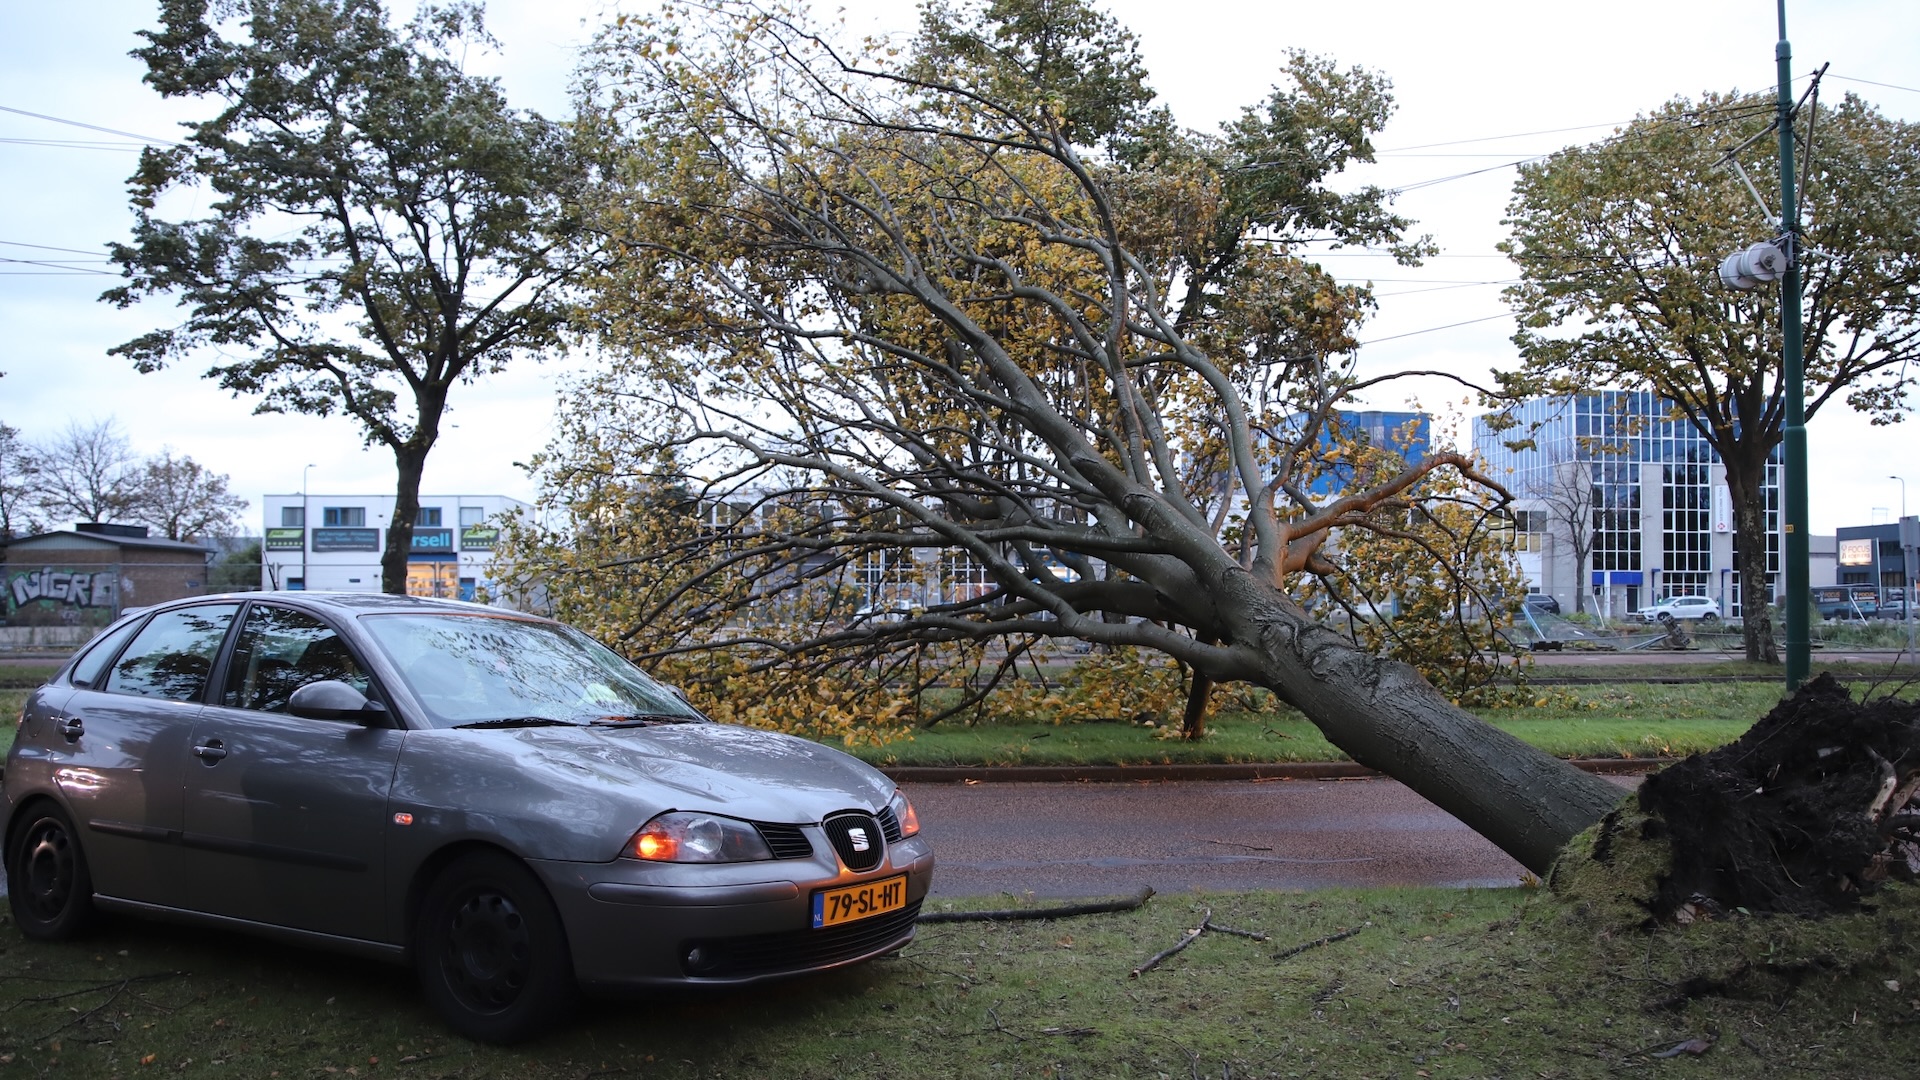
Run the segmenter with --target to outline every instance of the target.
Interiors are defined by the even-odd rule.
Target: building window
[[[417,507],[414,525],[418,527],[439,527],[442,523],[442,509],[438,507],[423,507]]]
[[[996,583],[986,567],[966,551],[944,553],[941,562],[942,591],[946,603],[958,603],[988,595],[995,589]]]
[[[323,527],[364,527],[366,513],[364,507],[323,507]]]
[[[305,524],[305,506],[288,506],[281,509],[281,527],[303,528]]]
[[[487,513],[486,508],[478,506],[463,506],[458,508],[459,525],[463,528],[478,526],[485,522]]]

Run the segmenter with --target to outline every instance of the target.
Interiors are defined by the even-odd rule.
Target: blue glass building
[[[1566,610],[1594,610],[1617,617],[1671,595],[1708,595],[1732,618],[1741,612],[1732,502],[1719,457],[1690,423],[1674,415],[1669,401],[1649,391],[1607,391],[1531,400],[1511,411],[1518,426],[1496,434],[1483,416],[1474,421],[1474,451],[1514,496],[1521,563],[1537,590],[1553,594]],[[1780,581],[1780,468],[1777,449],[1768,464],[1764,486],[1769,596],[1776,595]]]

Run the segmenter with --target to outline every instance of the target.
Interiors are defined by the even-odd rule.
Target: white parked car
[[[1658,622],[1661,614],[1668,614],[1677,620],[1699,620],[1703,622],[1717,622],[1722,616],[1716,601],[1709,597],[1697,595],[1668,596],[1652,606],[1641,609],[1635,613],[1642,620],[1649,623]]]

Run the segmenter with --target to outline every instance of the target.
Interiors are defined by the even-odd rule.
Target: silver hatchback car
[[[458,1033],[502,1043],[539,1033],[562,1017],[577,990],[749,984],[868,960],[908,943],[935,864],[910,803],[882,773],[843,753],[802,739],[708,721],[675,692],[588,637],[554,621],[469,604],[370,594],[269,593],[208,597],[147,608],[112,625],[28,699],[4,770],[4,852],[11,912],[25,935],[46,940],[78,934],[98,909],[187,920],[413,964],[425,997]]]

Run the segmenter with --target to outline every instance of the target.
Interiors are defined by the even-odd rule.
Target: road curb
[[[897,782],[914,783],[1234,781],[1363,779],[1384,775],[1378,771],[1350,762],[1298,762],[1245,764],[1181,764],[1094,766],[969,766],[935,767],[918,766],[880,767],[881,771]],[[1678,760],[1670,758],[1591,758],[1570,760],[1573,765],[1591,773],[1632,775],[1656,771]]]

